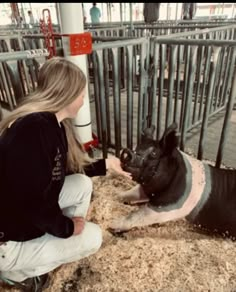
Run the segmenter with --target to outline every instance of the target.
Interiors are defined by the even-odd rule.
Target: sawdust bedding
[[[138,207],[125,205],[118,201],[117,193],[130,189],[135,183],[126,178],[109,174],[105,177],[99,177],[93,178],[94,186],[94,193],[87,219],[100,225],[103,231],[103,244],[98,252],[80,261],[64,265],[51,272],[52,281],[50,287],[44,292],[101,292],[136,292],[177,291],[186,292],[192,291],[196,292],[200,291],[229,292],[236,291],[236,242],[218,237],[211,237],[205,234],[199,233],[189,224],[184,220],[135,229],[120,236],[114,236],[107,229],[112,219],[125,214]],[[0,288],[0,291],[18,291],[12,289]]]

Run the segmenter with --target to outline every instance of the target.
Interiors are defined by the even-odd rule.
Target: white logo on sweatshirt
[[[60,150],[61,149],[57,148],[57,153],[54,159],[55,166],[54,167],[52,171],[52,181],[57,181],[61,179],[62,175],[62,166],[61,161],[62,153],[61,155]]]

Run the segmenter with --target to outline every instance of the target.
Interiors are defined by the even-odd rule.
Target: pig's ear
[[[166,129],[160,141],[159,140],[159,145],[164,152],[164,153],[169,154],[171,154],[174,149],[179,146],[179,133],[177,133],[177,129],[178,127],[176,123],[173,123]]]
[[[149,128],[144,129],[142,135],[142,140],[143,138],[146,139],[153,139],[153,135],[155,130],[155,126],[153,125]]]

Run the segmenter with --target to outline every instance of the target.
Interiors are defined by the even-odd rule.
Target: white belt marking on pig
[[[201,162],[204,168],[205,172],[205,185],[204,190],[201,195],[201,197],[198,203],[197,204],[187,216],[186,219],[190,221],[194,221],[194,220],[197,216],[207,201],[211,192],[211,180],[210,169],[208,165],[204,163]]]
[[[208,165],[205,165],[200,161],[182,152],[181,153],[183,156],[184,161],[188,170],[191,170],[189,175],[192,175],[190,180],[187,179],[187,185],[190,181],[192,186],[186,186],[186,190],[188,189],[190,190],[188,194],[185,193],[176,203],[166,206],[155,207],[155,206],[150,205],[148,206],[156,212],[152,215],[156,217],[156,222],[160,223],[178,219],[185,217],[190,214],[190,219],[195,217],[201,209],[204,204],[207,200],[209,196],[211,190],[209,169]],[[165,210],[168,209],[168,211]]]

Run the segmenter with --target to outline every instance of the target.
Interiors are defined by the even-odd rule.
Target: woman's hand
[[[81,234],[82,230],[83,231],[85,223],[85,219],[82,217],[75,217],[71,218],[74,224],[74,231],[73,235],[77,235]]]
[[[108,170],[112,170],[131,179],[132,178],[130,173],[124,171],[121,167],[121,162],[119,158],[115,157],[111,157],[106,159],[106,167]]]

